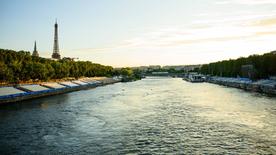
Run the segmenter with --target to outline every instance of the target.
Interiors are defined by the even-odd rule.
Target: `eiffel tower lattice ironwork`
[[[54,36],[54,44],[52,58],[55,59],[61,59],[60,53],[59,52],[58,37],[58,27],[57,20],[54,26],[55,27]]]

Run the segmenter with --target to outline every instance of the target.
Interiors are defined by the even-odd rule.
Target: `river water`
[[[128,83],[119,83],[98,88],[33,100],[7,106],[0,106],[0,154],[15,154],[148,154],[221,154],[276,154],[276,99],[256,93],[252,93],[237,89],[206,83],[189,83],[177,78],[150,78]]]

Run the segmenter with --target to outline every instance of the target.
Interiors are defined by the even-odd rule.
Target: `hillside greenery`
[[[45,81],[53,79],[60,79],[70,77],[78,78],[83,76],[88,77],[101,76],[105,76],[109,77],[113,75],[115,70],[110,66],[106,66],[90,62],[91,61],[74,61],[66,59],[58,60],[54,60],[38,57],[31,56],[30,52],[24,51],[19,51],[17,52],[12,50],[0,49],[0,82],[11,83],[18,83],[22,81],[37,80]]]
[[[236,76],[244,77],[248,77],[247,71],[251,76],[248,78],[256,79],[267,78],[271,76],[276,76],[276,54],[270,53],[265,53],[267,54],[259,55],[252,55],[248,57],[243,57],[233,60],[232,59],[206,64],[201,67],[199,71],[200,73],[207,74],[214,76],[233,77],[238,77]],[[247,66],[253,66],[249,69],[242,70],[244,69],[242,68]]]

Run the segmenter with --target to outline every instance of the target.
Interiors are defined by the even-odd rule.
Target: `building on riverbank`
[[[256,75],[256,71],[254,66],[250,64],[246,65],[242,65],[241,68],[241,76],[244,77],[251,79],[254,79]]]
[[[40,57],[39,56],[39,54],[37,50],[36,42],[35,40],[34,46],[34,50],[32,54],[32,56]]]

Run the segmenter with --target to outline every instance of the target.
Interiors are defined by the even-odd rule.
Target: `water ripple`
[[[276,154],[276,126],[275,99],[238,90],[205,83],[199,84],[188,83],[180,79],[164,78],[151,78],[140,81],[129,83],[120,83],[94,89],[75,92],[67,94],[23,102],[0,109],[0,154],[6,154]]]

